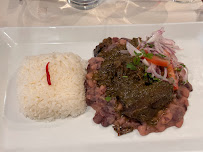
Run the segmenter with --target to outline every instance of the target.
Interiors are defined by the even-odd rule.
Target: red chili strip
[[[49,71],[48,66],[50,62],[48,62],[46,66],[46,70],[47,80],[48,84],[51,85],[51,83]]]

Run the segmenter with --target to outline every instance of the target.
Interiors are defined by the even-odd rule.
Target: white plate
[[[41,152],[86,151],[91,152],[100,151],[104,152],[109,151],[174,151],[203,151],[203,77],[203,23],[189,23],[187,24],[142,25],[120,26],[73,27],[68,27],[30,28],[6,28],[0,29],[0,82],[1,86],[0,95],[0,103],[4,111],[1,110],[2,114],[0,121],[0,151],[13,152]],[[111,36],[126,37],[130,38],[140,36],[144,37],[151,34],[151,32],[158,29],[164,25],[166,31],[165,36],[169,38],[174,39],[179,46],[184,49],[177,53],[179,60],[185,63],[189,69],[189,80],[193,86],[194,90],[190,95],[189,99],[190,105],[186,114],[184,125],[179,129],[172,127],[161,133],[153,133],[143,137],[139,135],[137,131],[118,137],[114,130],[110,127],[105,128],[95,124],[92,120],[95,112],[89,107],[86,113],[76,118],[69,118],[62,120],[58,120],[51,122],[38,122],[27,119],[19,112],[16,96],[16,74],[19,64],[24,57],[30,55],[37,55],[52,52],[60,52],[73,51],[84,59],[88,59],[92,57],[92,52],[96,45],[105,38]]]

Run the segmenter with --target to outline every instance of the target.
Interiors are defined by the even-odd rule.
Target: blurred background
[[[195,0],[191,3],[178,3],[171,0],[164,0],[160,1],[152,0],[104,0],[100,5],[93,9],[87,10],[80,10],[73,8],[68,4],[66,0],[2,0],[0,7],[0,27],[9,26],[50,26],[74,26],[99,25],[122,24],[138,24],[161,23],[190,22],[198,22],[203,21],[203,4],[201,0]]]

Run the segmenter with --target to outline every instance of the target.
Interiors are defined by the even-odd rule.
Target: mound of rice
[[[39,120],[44,119],[53,120],[59,118],[65,118],[70,115],[70,116],[75,117],[85,112],[86,108],[84,83],[85,79],[87,62],[81,59],[79,56],[72,53],[53,53],[43,55],[26,57],[23,62],[19,70],[17,80],[17,91],[20,109],[25,116],[34,119]],[[46,66],[49,61],[49,70],[51,82],[51,85],[48,85],[46,71]]]

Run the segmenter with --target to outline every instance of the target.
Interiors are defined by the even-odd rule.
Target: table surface
[[[95,25],[130,24],[137,24],[166,23],[189,22],[199,22],[203,21],[203,4],[201,0],[196,0],[192,3],[187,3],[183,4],[175,2],[171,0],[154,1],[148,0],[104,0],[102,4],[95,8],[90,10],[78,10],[69,6],[65,0],[1,0],[0,11],[0,27],[14,27],[47,26],[82,26]]]

